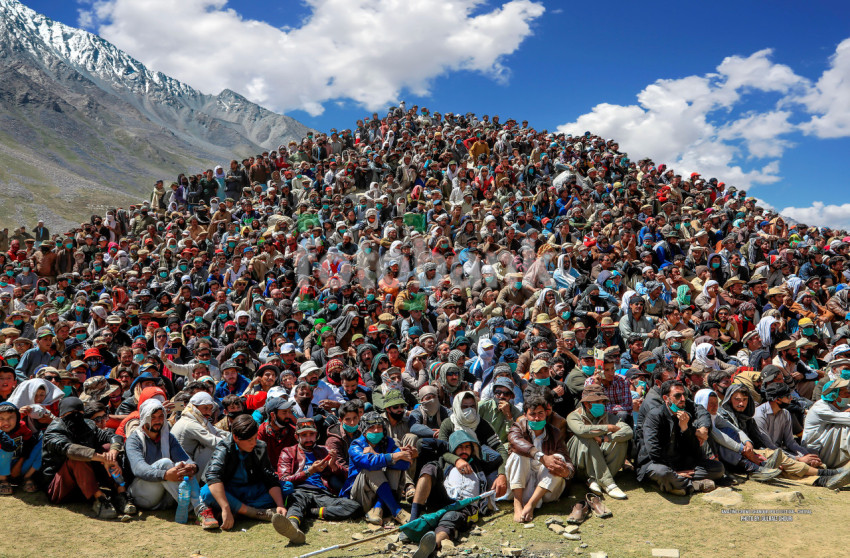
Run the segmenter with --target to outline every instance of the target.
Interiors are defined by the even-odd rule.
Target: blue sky
[[[749,184],[749,193],[801,220],[850,227],[850,204],[844,204],[849,185],[845,169],[850,143],[850,42],[837,49],[850,35],[850,10],[841,2],[644,2],[611,1],[600,4],[538,0],[438,0],[401,3],[390,0],[312,0],[305,2],[262,0],[89,0],[73,1],[24,0],[29,7],[72,26],[85,25],[147,64],[211,94],[226,86],[319,130],[351,126],[357,118],[401,99],[441,111],[470,111],[527,119],[535,127],[575,132],[587,129],[618,139],[633,158],[648,155],[683,170],[714,174],[732,184]]]

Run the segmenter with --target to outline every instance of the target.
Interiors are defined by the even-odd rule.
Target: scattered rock
[[[483,530],[476,526],[477,527],[474,527],[470,533],[470,536],[482,536],[484,532],[483,531]]]
[[[563,526],[564,524],[563,519],[554,517],[550,517],[545,520],[545,524],[548,526],[554,524]]]
[[[608,554],[605,552],[593,552],[589,554],[590,558],[608,558]]]
[[[518,538],[521,539],[523,538],[523,535],[519,535]]]
[[[398,545],[394,542],[387,542],[384,547],[386,551],[391,552],[398,550]]]
[[[388,537],[387,538],[388,541],[393,542],[399,542],[400,538],[398,534],[396,534]],[[327,532],[326,530],[323,532]]]
[[[514,556],[514,557],[522,555],[522,548],[507,547],[502,549],[502,555],[505,556]]]
[[[460,543],[463,544],[469,541],[468,537],[461,537],[459,540]]]
[[[508,541],[503,541],[501,544],[502,547],[506,547],[510,546],[510,542]]]
[[[569,525],[564,527],[564,533],[573,534],[575,534],[579,532],[579,526],[575,525]]]
[[[678,549],[652,549],[652,556],[655,558],[679,558],[680,554]]]
[[[581,540],[581,536],[577,534],[569,533],[564,533],[562,536],[568,540],[573,540],[578,541],[576,540]]]
[[[804,497],[800,491],[786,491],[784,492],[779,492],[755,494],[755,499],[762,502],[771,502],[787,504],[797,504],[802,503]]]
[[[364,534],[360,533],[355,533],[351,535],[351,538],[354,540],[362,540],[366,538],[366,537]]]
[[[579,547],[576,547],[573,552],[576,554],[581,554],[583,553],[583,549]]]
[[[743,498],[741,494],[728,487],[724,487],[702,495],[702,499],[707,502],[713,504],[718,504],[724,507],[738,506],[743,503]]]
[[[321,528],[320,530],[319,528],[319,532],[326,533],[329,531],[325,528]]]
[[[549,530],[553,531],[554,533],[559,534],[563,533],[565,529],[562,525],[555,523],[551,523],[553,524],[549,524]]]
[[[586,543],[582,543],[580,546],[580,548],[587,548],[589,545]]]
[[[523,525],[523,529],[531,529],[535,527],[535,524],[533,523],[527,523]]]
[[[447,550],[452,550],[456,548],[455,544],[450,540],[446,539],[448,540],[443,541],[442,544],[442,548],[444,551]]]

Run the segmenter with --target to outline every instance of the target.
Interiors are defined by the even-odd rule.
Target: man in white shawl
[[[128,460],[135,478],[131,484],[129,490],[139,508],[146,509],[164,509],[177,504],[179,484],[187,476],[191,487],[191,503],[193,510],[205,529],[213,529],[218,527],[218,523],[209,509],[200,502],[197,475],[199,471],[198,465],[191,460],[169,429],[164,408],[161,402],[155,399],[149,399],[142,404],[139,410],[140,416],[139,427],[127,439],[125,448]]]
[[[850,463],[850,412],[846,412],[850,406],[850,380],[839,377],[824,384],[820,400],[814,403],[806,415],[802,440],[803,445],[818,452],[820,459],[826,467],[833,469],[840,468]]]
[[[216,445],[223,437],[223,433],[218,430],[210,421],[216,406],[215,402],[209,393],[201,391],[193,395],[186,407],[172,429],[172,433],[186,453],[197,465],[201,474],[201,479]]]

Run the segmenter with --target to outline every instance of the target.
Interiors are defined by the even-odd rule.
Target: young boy
[[[0,366],[0,402],[6,401],[14,390],[17,385],[17,382],[15,373],[15,369],[9,366]]]
[[[23,490],[30,493],[37,491],[34,476],[41,466],[41,438],[33,433],[25,424],[17,407],[10,402],[1,402],[0,410],[0,437],[4,434],[9,437],[0,451],[0,495],[10,495],[14,492],[10,480],[15,479],[23,479]]]

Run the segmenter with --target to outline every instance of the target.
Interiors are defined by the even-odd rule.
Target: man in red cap
[[[87,374],[87,378],[94,376],[106,376],[110,371],[110,367],[104,364],[102,355],[98,349],[94,348],[86,349],[84,356],[84,360],[88,367]]]

